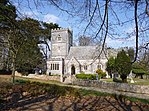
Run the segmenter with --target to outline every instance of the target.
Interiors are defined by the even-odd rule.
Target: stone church
[[[106,63],[107,61],[106,56],[108,56],[108,52],[107,51],[103,54],[102,52],[101,54],[101,46],[73,46],[73,35],[72,31],[68,29],[64,29],[60,28],[61,29],[53,29],[51,32],[51,52],[49,60],[48,59],[47,64],[48,74],[52,74],[52,75],[56,74],[63,75],[71,75],[83,73],[88,74],[95,74],[97,69],[101,69],[104,71],[106,71]]]

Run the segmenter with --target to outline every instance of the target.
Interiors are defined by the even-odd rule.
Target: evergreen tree
[[[27,19],[17,21],[19,25],[19,31],[20,29],[22,33],[21,33],[26,39],[26,40],[22,45],[17,56],[16,62],[16,66],[17,70],[18,70],[26,74],[27,73],[37,67],[42,69],[45,70],[46,63],[47,57],[44,57],[48,55],[45,53],[41,53],[41,51],[39,45],[40,44],[44,44],[48,45],[47,40],[47,39],[50,40],[50,32],[51,28],[57,27],[59,26],[51,23],[50,24],[46,23],[40,22],[37,20],[30,18],[25,18]]]
[[[120,76],[123,82],[127,82],[127,77],[129,74],[132,68],[131,63],[130,57],[128,56],[124,50],[123,50],[119,52],[118,51],[117,58],[115,60],[116,69],[118,73],[119,75],[120,73]]]
[[[115,71],[115,61],[114,57],[110,57],[107,63],[106,64],[107,68],[106,66],[106,69],[110,75],[111,79],[112,77],[112,73],[116,72]]]
[[[139,76],[140,76],[141,79],[143,79],[143,75],[149,76],[148,75],[149,73],[147,71],[146,65],[141,63],[143,62],[141,61],[133,63],[132,68],[133,73],[136,74],[135,77],[135,78]]]
[[[0,35],[2,39],[0,39],[1,43],[2,43],[3,49],[8,49],[6,53],[3,55],[7,55],[6,59],[10,61],[8,62],[4,61],[7,66],[9,62],[10,63],[10,68],[12,71],[13,83],[15,79],[15,72],[16,68],[18,70],[27,71],[31,69],[39,64],[42,64],[43,60],[43,56],[39,49],[38,45],[40,42],[40,38],[43,37],[49,39],[50,39],[50,32],[48,28],[49,28],[49,24],[43,23],[42,25],[39,21],[29,18],[28,18],[21,20],[16,20],[17,15],[16,14],[16,10],[15,6],[11,5],[12,4],[8,1],[10,0],[4,0],[0,1]],[[56,25],[57,24],[53,25],[56,26]]]
[[[128,50],[128,54],[132,62],[134,59],[134,54],[135,56],[134,51],[134,49],[133,48],[129,48]]]

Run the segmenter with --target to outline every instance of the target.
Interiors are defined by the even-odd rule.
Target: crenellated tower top
[[[71,33],[72,33],[72,30],[68,28],[54,28],[56,29],[51,29],[51,32],[56,32],[67,31]]]

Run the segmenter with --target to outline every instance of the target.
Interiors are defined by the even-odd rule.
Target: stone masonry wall
[[[133,85],[125,83],[111,83],[102,81],[92,80],[86,80],[76,79],[72,81],[72,84],[77,85],[89,87],[92,87],[105,89],[109,89],[123,92],[129,92],[134,93],[145,94],[149,94],[149,86],[141,85]]]
[[[22,76],[22,74],[18,73],[20,74],[16,73],[18,74],[14,74],[19,77],[31,78],[36,79],[49,80],[60,81],[60,76],[52,76],[44,75],[30,74],[27,76]]]
[[[31,74],[25,77],[30,78],[38,79],[47,80],[51,80],[60,81],[60,76],[53,76],[43,75],[39,75]]]

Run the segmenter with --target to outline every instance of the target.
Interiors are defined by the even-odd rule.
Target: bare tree
[[[147,43],[145,42],[148,41],[149,27],[149,10],[148,12],[149,6],[149,1],[147,0],[80,0],[43,0],[45,1],[39,0],[27,0],[27,4],[30,9],[32,10],[32,5],[34,2],[36,9],[40,9],[40,7],[44,7],[46,3],[50,6],[49,7],[53,6],[60,10],[62,12],[66,13],[71,17],[75,18],[76,19],[75,24],[81,24],[78,26],[85,30],[83,32],[82,30],[82,35],[89,35],[94,39],[98,41],[103,44],[102,47],[102,51],[104,51],[105,42],[107,37],[117,40],[126,40],[135,37],[135,39],[134,43],[136,48],[135,49],[135,55],[134,59],[132,63],[134,63],[137,59],[140,41],[141,39],[143,43]],[[20,5],[22,0],[17,0],[16,3],[17,1]],[[130,28],[131,30],[128,29]]]
[[[79,46],[90,46],[95,44],[92,38],[90,37],[84,36],[80,36],[79,39]]]

